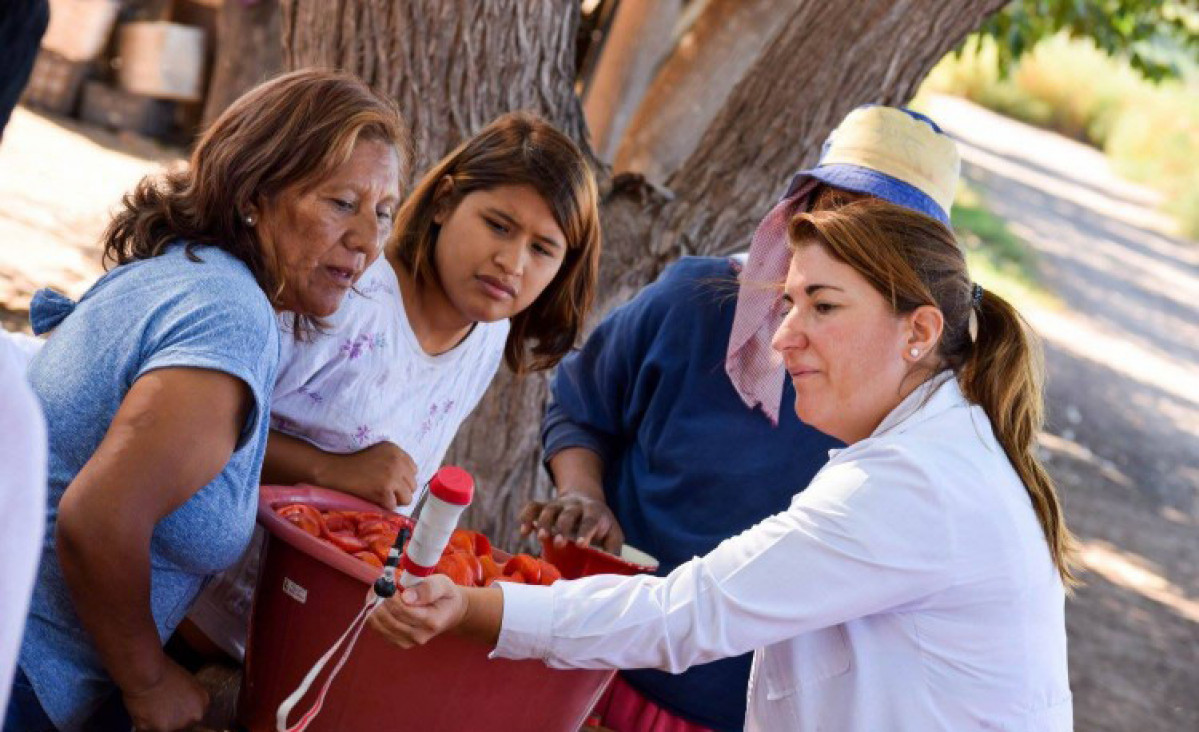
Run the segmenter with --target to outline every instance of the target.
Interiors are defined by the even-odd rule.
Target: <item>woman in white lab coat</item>
[[[1064,588],[1072,583],[1073,539],[1065,526],[1053,485],[1033,452],[1043,410],[1039,351],[1015,310],[1004,300],[972,283],[951,231],[930,218],[884,202],[863,200],[840,209],[796,215],[789,232],[795,252],[784,290],[787,313],[773,340],[796,387],[798,417],[846,443],[787,509],[661,578],[600,576],[543,587],[504,584],[483,589],[460,588],[437,576],[383,604],[370,620],[375,629],[405,648],[452,628],[495,645],[495,658],[538,658],[557,668],[657,668],[676,672],[706,661],[756,650],[746,727],[755,730],[991,730],[1052,731],[1072,729],[1064,621]]]

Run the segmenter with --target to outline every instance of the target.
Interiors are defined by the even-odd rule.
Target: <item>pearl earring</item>
[[[909,351],[910,356],[914,358],[918,357],[920,352],[917,348],[913,347]]]
[[[256,216],[253,214],[246,214],[243,218],[244,223],[249,227],[254,227],[257,222]]]

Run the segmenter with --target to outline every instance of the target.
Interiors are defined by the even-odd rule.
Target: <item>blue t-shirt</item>
[[[777,428],[759,411],[747,408],[730,383],[724,364],[736,304],[737,268],[729,258],[684,258],[667,269],[658,280],[604,319],[580,350],[563,360],[551,384],[552,400],[542,427],[546,459],[566,447],[585,447],[602,454],[605,497],[622,528],[628,543],[658,558],[662,576],[694,557],[706,554],[724,540],[783,510],[828,460],[828,451],[842,444],[799,421],[793,410],[794,390],[787,382]],[[751,654],[693,667],[678,676],[651,669],[622,672],[631,685],[659,705],[688,720],[720,730],[743,729]]]
[[[155,526],[150,549],[152,614],[163,642],[173,632],[208,577],[233,563],[245,549],[254,526],[258,483],[267,438],[270,395],[278,366],[280,339],[272,306],[244,263],[219,248],[197,246],[192,249],[202,261],[190,261],[182,244],[175,244],[159,256],[120,266],[105,274],[76,305],[53,293],[39,292],[31,308],[31,319],[39,332],[58,326],[30,366],[29,379],[45,413],[49,436],[47,525],[39,570],[19,662],[50,719],[62,730],[76,728],[115,688],[76,613],[57,558],[54,535],[58,504],[69,485],[97,448],[129,388],[143,373],[167,367],[193,367],[225,372],[247,383],[255,401],[234,453],[223,472]]]

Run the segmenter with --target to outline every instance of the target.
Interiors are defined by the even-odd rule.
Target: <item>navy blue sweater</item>
[[[605,465],[604,486],[606,498],[630,544],[658,558],[662,575],[783,509],[828,460],[828,450],[842,446],[837,441],[799,422],[793,411],[794,391],[788,381],[777,428],[760,411],[748,409],[737,395],[723,367],[735,308],[737,265],[727,258],[684,258],[668,268],[658,280],[603,320],[581,350],[564,359],[556,373],[542,433],[546,460],[565,447],[585,447],[600,453]],[[656,703],[693,722],[722,730],[743,729],[751,654],[694,667],[678,676],[655,670],[623,671],[628,682]]]

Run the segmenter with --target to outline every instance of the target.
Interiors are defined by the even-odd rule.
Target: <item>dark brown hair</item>
[[[396,147],[402,180],[411,161],[406,124],[393,103],[350,74],[323,70],[301,70],[282,75],[259,85],[235,101],[201,136],[185,168],[142,179],[122,200],[122,207],[103,235],[104,262],[119,265],[160,255],[168,244],[182,240],[189,244],[189,256],[196,259],[190,245],[204,244],[222,248],[245,263],[274,304],[286,285],[271,268],[253,228],[242,219],[249,209],[268,207],[274,196],[291,187],[310,188],[348,160],[359,140],[379,140]]]
[[[1055,566],[1066,585],[1075,585],[1076,541],[1067,528],[1053,482],[1035,454],[1035,441],[1043,422],[1043,366],[1039,342],[1010,303],[991,292],[984,292],[977,309],[973,300],[974,286],[952,232],[939,222],[912,210],[876,199],[865,199],[833,209],[799,214],[791,222],[789,233],[793,246],[822,245],[830,255],[857,271],[889,302],[894,313],[904,315],[926,305],[939,309],[945,322],[936,350],[941,366],[953,370],[967,399],[983,408],[1004,451],[1025,486],[1048,543]],[[971,319],[976,318],[977,340],[970,338]]]
[[[468,194],[505,185],[530,185],[544,198],[566,239],[567,249],[560,269],[552,282],[528,308],[513,316],[503,358],[510,369],[517,374],[553,367],[576,344],[594,295],[601,246],[597,188],[592,170],[577,145],[550,124],[529,112],[505,113],[444,158],[424,175],[398,213],[390,249],[419,286],[438,281],[433,255],[440,229],[433,217],[443,205],[452,208]],[[441,182],[448,178],[453,186],[447,195]]]

